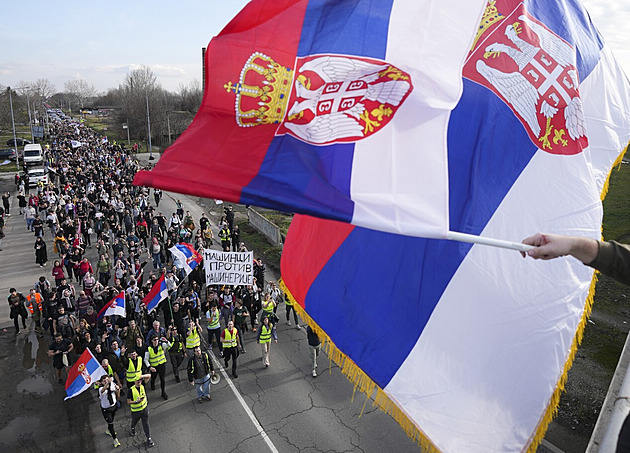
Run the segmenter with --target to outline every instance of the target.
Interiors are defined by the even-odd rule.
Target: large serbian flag
[[[282,275],[287,288],[305,310],[304,317],[334,343],[346,371],[364,391],[376,391],[378,404],[393,415],[411,435],[422,440],[424,445],[443,452],[534,452],[551,419],[586,322],[593,294],[593,270],[570,257],[544,262],[525,261],[514,251],[434,239],[410,238],[297,215],[288,233],[282,257]],[[499,0],[490,3],[463,69],[463,95],[448,120],[449,213],[452,230],[474,235],[523,238],[540,231],[600,238],[603,198],[609,172],[630,140],[630,93],[628,81],[579,2],[566,0],[527,1]]]
[[[445,237],[448,227],[448,207],[446,151],[448,117],[462,93],[462,67],[473,42],[485,0],[458,0],[438,3],[432,0],[342,0],[327,2],[312,0],[253,0],[210,42],[206,54],[205,93],[199,112],[186,132],[163,154],[154,170],[138,172],[133,184],[328,218],[385,231],[429,237]]]
[[[92,353],[88,347],[86,349],[72,367],[68,370],[68,376],[66,380],[65,388],[67,396],[64,400],[66,400],[76,396],[88,389],[100,378],[107,373]]]

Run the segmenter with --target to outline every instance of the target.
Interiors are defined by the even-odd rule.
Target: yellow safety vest
[[[266,306],[264,300],[263,302],[263,311],[269,313],[273,312],[275,305],[274,301],[271,298]]]
[[[149,346],[148,350],[149,352],[149,362],[152,367],[155,367],[166,362],[164,351],[161,345],[158,345],[158,352],[154,352],[153,346]]]
[[[237,337],[238,331],[235,329],[233,329],[233,334],[226,328],[225,330],[224,328],[224,333],[223,348],[237,347]]]
[[[271,341],[272,331],[272,327],[271,325],[267,326],[268,325],[263,324],[261,328],[260,338],[259,339],[260,343],[270,343]]]
[[[201,343],[199,335],[197,331],[197,328],[195,327],[190,335],[187,336],[186,341],[186,348],[188,349],[192,349],[198,346],[200,346]]]
[[[207,327],[210,330],[216,329],[220,327],[220,315],[218,311],[214,312],[211,309],[210,313],[211,317]]]
[[[289,306],[292,306],[293,304],[293,299],[290,297],[285,297],[285,304]]]
[[[173,344],[172,342],[168,349],[171,351],[171,349],[175,348],[174,353],[179,353],[183,351],[183,346],[181,342],[178,337],[173,337]]]
[[[132,359],[129,359],[128,369],[126,371],[126,380],[129,382],[133,382],[137,381],[140,377],[142,373],[142,359],[139,357],[137,357],[135,367]]]
[[[139,412],[143,410],[147,407],[148,403],[145,390],[144,385],[141,385],[138,389],[135,385],[131,387],[132,401],[136,401],[138,398],[142,398],[142,400],[136,403],[132,402],[130,406],[132,412]]]

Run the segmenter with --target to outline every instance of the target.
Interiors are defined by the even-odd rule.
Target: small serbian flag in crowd
[[[177,269],[184,269],[187,276],[202,260],[202,257],[190,244],[184,243],[180,243],[169,249],[173,256]]]
[[[94,356],[88,347],[69,370],[65,386],[67,396],[63,401],[78,395],[93,385],[103,375],[107,373]]]
[[[122,290],[117,296],[110,301],[102,308],[98,314],[97,319],[98,320],[105,316],[111,316],[116,315],[126,317],[125,295]]]
[[[168,297],[168,287],[167,287],[164,274],[155,282],[155,283],[147,295],[143,300],[143,302],[146,306],[149,313],[153,311],[158,305],[161,301]]]

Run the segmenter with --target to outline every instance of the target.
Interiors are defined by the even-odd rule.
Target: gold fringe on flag
[[[586,324],[591,314],[594,301],[595,289],[598,278],[598,272],[594,271],[588,295],[586,300],[583,314],[571,347],[570,353],[565,365],[561,376],[556,386],[555,390],[534,434],[530,445],[528,449],[528,453],[534,453],[539,445],[542,441],[550,423],[557,414],[560,398],[565,389],[568,373],[573,363],[578,347],[582,341]],[[629,144],[619,155],[611,167],[608,175],[602,189],[600,196],[602,202],[608,193],[610,179],[612,172],[615,167],[618,169],[628,149]]]
[[[305,311],[297,302],[282,279],[279,279],[279,286],[293,303],[293,307],[302,319],[318,336],[321,342],[322,351],[325,347],[330,360],[336,363],[340,368],[342,373],[354,384],[353,397],[357,389],[366,395],[366,403],[368,398],[373,397],[372,407],[376,406],[389,415],[400,425],[409,437],[420,445],[422,451],[429,453],[439,453],[438,449],[428,438],[411,420],[403,410],[346,355],[337,348],[330,338]],[[363,414],[365,406],[364,402],[359,418]]]

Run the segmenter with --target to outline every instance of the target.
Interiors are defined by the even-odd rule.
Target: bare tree
[[[179,90],[180,104],[180,109],[192,113],[196,113],[200,106],[203,95],[201,84],[198,80],[193,80],[187,85],[180,84]]]
[[[127,123],[130,131],[131,136],[137,139],[148,139],[147,104],[148,102],[152,124],[152,137],[159,133],[154,125],[154,120],[158,118],[163,114],[164,108],[164,91],[159,84],[156,77],[150,67],[146,66],[142,66],[141,68],[134,70],[127,74],[123,83],[118,89],[118,93],[120,97],[121,107],[117,115],[117,120],[121,123]]]
[[[74,98],[79,104],[81,109],[83,109],[87,100],[95,96],[97,91],[94,86],[89,84],[83,79],[78,79],[65,82],[64,87],[65,92]]]
[[[51,83],[48,79],[44,79],[40,78],[35,82],[29,85],[37,94],[42,100],[44,100],[50,97],[55,94],[57,90],[54,84]]]

